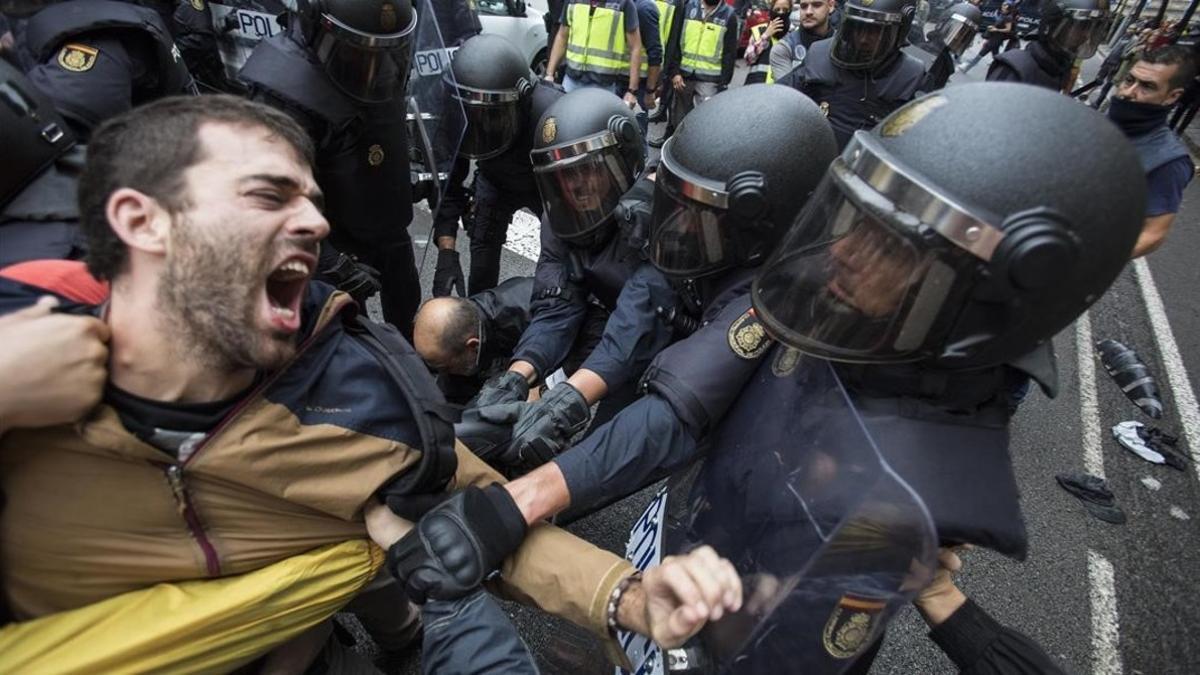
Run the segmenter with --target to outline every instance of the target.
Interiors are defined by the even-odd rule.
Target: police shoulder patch
[[[205,7],[205,0],[190,0],[190,5],[197,11],[204,11]]]
[[[742,359],[751,360],[761,356],[771,344],[771,340],[760,322],[751,308],[732,322],[727,333],[727,339],[730,349]]]
[[[100,51],[93,47],[77,43],[68,43],[61,48],[57,57],[57,62],[63,69],[73,72],[85,72],[93,68]]]
[[[368,153],[367,160],[369,165],[373,167],[378,166],[383,163],[385,156],[384,150],[382,148],[380,144],[373,144],[368,149]]]
[[[878,633],[886,603],[880,600],[854,594],[846,593],[838,601],[825,625],[822,635],[823,646],[830,655],[838,659],[848,659],[858,655],[873,642]]]

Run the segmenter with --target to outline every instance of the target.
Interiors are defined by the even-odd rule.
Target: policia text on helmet
[[[645,143],[633,113],[622,100],[607,90],[596,88],[582,88],[564,95],[549,108],[537,124],[531,159],[534,166],[534,175],[550,227],[555,235],[574,246],[589,247],[608,239],[614,221],[613,214],[622,194],[629,190],[645,166]]]
[[[649,234],[649,258],[663,273],[677,277],[700,277],[738,266],[753,266],[763,261],[817,185],[830,161],[836,156],[836,143],[829,125],[816,103],[792,88],[765,84],[754,84],[722,92],[694,110],[664,146],[655,181],[654,213]],[[727,131],[728,121],[734,119],[747,128],[755,129],[757,143],[750,145]]]
[[[381,102],[391,100],[405,91],[410,70],[412,42],[417,24],[417,17],[410,0],[299,0],[297,10],[308,42],[333,83],[350,96],[363,102]]]
[[[769,332],[802,351],[836,360],[866,362],[920,361],[951,368],[984,367],[1008,362],[1030,352],[1070,323],[1103,293],[1122,270],[1140,231],[1146,189],[1135,151],[1105,118],[1054,92],[1021,85],[988,83],[961,86],[919,99],[894,112],[870,133],[860,131],[830,168],[823,183],[755,281],[752,300]],[[1002,142],[1021,161],[1020,171],[1004,161],[980,165],[976,159]],[[1077,172],[1081,148],[1087,148],[1087,172]],[[1031,115],[1051,123],[1029,126],[1022,121]]]
[[[467,40],[456,52],[451,70],[453,81],[447,78],[447,85],[452,87],[454,97],[462,103],[467,119],[465,135],[459,148],[459,153],[471,159],[488,159],[501,154],[512,146],[517,136],[526,126],[523,121],[536,78],[518,49],[508,40],[496,35],[480,34]]]

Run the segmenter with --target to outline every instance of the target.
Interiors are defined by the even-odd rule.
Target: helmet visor
[[[961,56],[973,41],[977,30],[976,24],[960,15],[951,13],[938,27],[937,32],[938,40],[949,50],[956,55]]]
[[[539,166],[535,152],[534,177],[541,196],[550,228],[555,235],[567,242],[582,242],[608,221],[622,194],[630,188],[633,170],[627,166],[618,146],[614,144]]]
[[[754,283],[753,304],[769,330],[785,343],[804,352],[836,360],[864,362],[900,362],[924,358],[933,342],[933,332],[944,307],[951,306],[957,272],[947,261],[958,254],[926,247],[927,238],[915,236],[913,224],[900,222],[894,205],[860,181],[841,158],[836,159],[820,188]]]
[[[877,12],[859,7],[847,5],[844,10],[846,15],[839,26],[836,34],[831,56],[835,64],[848,69],[867,69],[875,67],[883,63],[895,52],[899,45],[903,17],[898,13]]]
[[[1045,28],[1049,42],[1064,52],[1070,54],[1079,59],[1087,59],[1093,57],[1107,35],[1111,22],[1111,17],[1100,11],[1073,10],[1065,13]]]
[[[716,205],[725,198],[724,187],[706,186],[694,177],[681,176],[670,168],[668,160],[664,157],[656,175],[652,223],[649,234],[649,259],[664,274],[680,277],[695,277],[729,267],[738,262],[737,248],[732,238],[726,209]]]
[[[347,94],[356,99],[367,102],[381,102],[390,100],[404,92],[410,71],[411,55],[411,40],[416,21],[399,33],[382,36],[369,35],[350,27],[327,14],[323,14],[315,42],[316,56],[333,82]]]
[[[458,153],[475,160],[487,159],[497,156],[512,147],[520,128],[519,97],[516,92],[484,92],[470,91],[459,86],[456,97],[462,104],[466,119],[466,130]]]

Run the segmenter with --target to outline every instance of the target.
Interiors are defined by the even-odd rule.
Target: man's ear
[[[131,188],[120,188],[110,195],[106,207],[106,214],[109,224],[120,239],[131,249],[159,255],[164,255],[168,248],[171,220],[170,214],[154,198]]]
[[[1175,88],[1169,92],[1163,104],[1166,108],[1172,106],[1178,101],[1185,91],[1185,88]]]
[[[479,337],[472,337],[467,339],[466,344],[467,349],[472,350],[478,351],[481,345],[481,341]]]

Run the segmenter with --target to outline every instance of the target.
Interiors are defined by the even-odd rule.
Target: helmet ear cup
[[[607,129],[615,136],[628,163],[633,175],[630,176],[630,184],[640,174],[645,164],[644,144],[642,139],[640,130],[634,121],[627,116],[618,114],[614,114],[608,118]]]
[[[1023,292],[1042,290],[1062,281],[1073,271],[1078,258],[1079,248],[1077,240],[1066,226],[1065,221],[1061,216],[1047,209],[1036,209],[1010,216],[1003,225],[1004,237],[992,257],[991,266],[998,277],[1006,281],[1010,287]]]
[[[765,176],[759,171],[743,171],[732,177],[726,184],[726,190],[728,194],[728,210],[739,219],[748,222],[755,222],[767,218],[769,210],[769,204],[766,195],[766,183]]]

